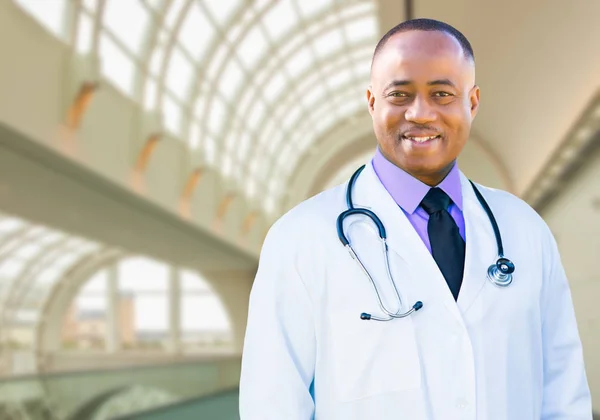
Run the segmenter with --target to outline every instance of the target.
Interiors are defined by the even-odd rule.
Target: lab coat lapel
[[[465,314],[485,285],[487,280],[487,268],[496,261],[497,255],[496,243],[493,229],[485,211],[479,202],[467,177],[461,172],[461,185],[463,197],[463,214],[465,221],[466,250],[464,275],[457,303],[462,314]]]
[[[373,169],[372,164],[368,163],[356,182],[355,194],[353,194],[354,202],[356,206],[370,209],[378,216],[385,226],[389,248],[407,262],[411,269],[414,284],[413,287],[416,292],[416,298],[423,301],[424,307],[428,307],[436,301],[442,302],[462,325],[462,318],[457,305],[440,270],[423,242],[406,216],[381,183]]]

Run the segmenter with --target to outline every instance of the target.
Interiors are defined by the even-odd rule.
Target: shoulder
[[[487,202],[496,218],[501,219],[524,232],[526,231],[539,235],[545,239],[549,239],[547,235],[551,235],[548,225],[535,209],[529,205],[526,201],[512,193],[504,190],[489,187],[476,183],[474,183]]]
[[[318,236],[330,231],[335,231],[335,225],[337,217],[341,211],[345,210],[345,188],[346,184],[341,184],[324,191],[297,204],[277,219],[270,228],[265,239],[265,243],[269,242],[274,244],[292,241],[296,243],[301,240],[317,239]]]

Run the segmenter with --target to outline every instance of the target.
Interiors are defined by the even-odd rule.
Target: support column
[[[115,353],[121,350],[122,346],[119,325],[120,312],[119,303],[118,276],[116,264],[111,264],[108,268],[107,273],[108,271],[106,286],[106,314],[107,318],[106,341],[106,350],[110,353]]]
[[[169,298],[169,343],[168,348],[169,352],[176,354],[181,353],[181,296],[180,277],[176,267],[171,266],[170,270],[168,294]]]

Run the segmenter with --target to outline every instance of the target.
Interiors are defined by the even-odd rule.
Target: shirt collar
[[[373,158],[372,162],[375,172],[385,188],[399,206],[411,215],[418,208],[422,200],[430,189],[430,187],[387,160],[377,147],[376,153]],[[462,212],[463,206],[460,175],[456,162],[447,176],[437,186],[446,193]]]

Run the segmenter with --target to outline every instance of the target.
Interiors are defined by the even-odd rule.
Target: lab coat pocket
[[[342,401],[349,401],[389,392],[397,392],[419,388],[421,384],[421,375],[419,355],[411,316],[386,322],[361,320],[358,312],[342,311],[332,313],[330,318],[331,324],[331,358],[334,375],[334,384],[337,396]]]

